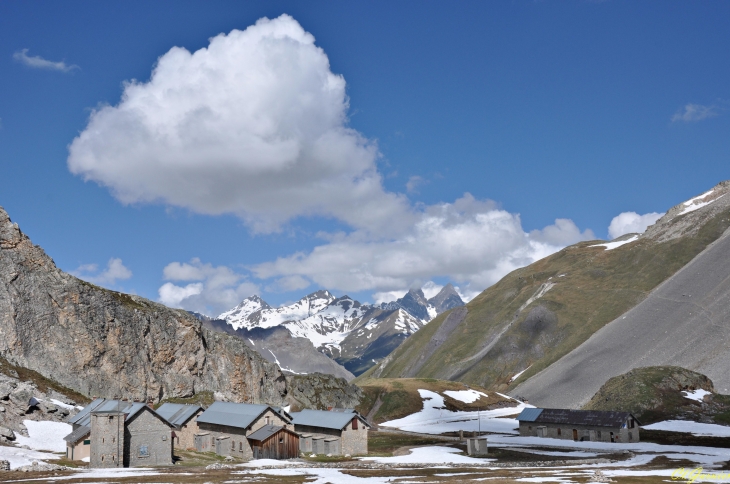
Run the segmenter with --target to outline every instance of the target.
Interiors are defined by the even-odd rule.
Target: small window
[[[600,439],[601,439],[601,432],[599,429],[597,432],[597,438]]]
[[[112,460],[114,463],[115,459],[115,457],[113,454],[112,456]]]
[[[557,435],[559,436],[563,434],[561,434],[561,430],[559,427],[557,430]]]
[[[239,451],[243,452],[241,451],[243,451],[242,445],[242,442],[239,442]]]
[[[265,418],[266,425],[269,425],[270,423],[270,418],[271,417],[267,416]]]
[[[106,438],[102,437],[102,443],[105,443],[105,439]]]
[[[114,417],[112,416],[110,416],[108,417],[109,421],[113,421]]]
[[[103,463],[104,459],[104,455],[101,456],[101,460]]]
[[[528,426],[528,430],[532,430],[532,427],[530,426]]]
[[[231,450],[234,450],[235,452],[235,441],[232,440],[231,443]]]
[[[352,429],[354,430],[358,430],[358,419],[356,418],[355,417],[352,421]]]
[[[633,417],[631,420],[630,418],[629,424],[629,428],[633,428],[635,427],[635,423]]]
[[[211,446],[215,444],[215,438],[213,435],[211,438]]]
[[[83,445],[90,445],[90,440],[84,440],[83,443]]]
[[[138,456],[141,457],[149,457],[149,453],[148,446],[146,445],[140,445],[139,448],[139,452]]]
[[[115,437],[112,437],[112,443],[115,443]]]

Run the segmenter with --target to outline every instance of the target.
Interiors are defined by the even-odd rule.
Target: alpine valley
[[[428,300],[421,289],[412,289],[398,300],[377,305],[361,303],[347,296],[337,298],[325,289],[308,295],[292,304],[274,308],[256,295],[246,298],[237,306],[213,319],[195,314],[209,329],[237,336],[269,361],[276,364],[285,372],[297,374],[317,372],[328,373],[351,380],[374,365],[439,314],[464,304],[454,287],[449,283]]]

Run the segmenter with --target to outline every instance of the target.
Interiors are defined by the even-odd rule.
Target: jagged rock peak
[[[438,314],[453,308],[456,307],[463,306],[464,302],[459,295],[452,284],[449,283],[441,289],[437,295],[428,300],[428,301],[436,310]]]

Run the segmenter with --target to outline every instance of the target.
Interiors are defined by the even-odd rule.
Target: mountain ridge
[[[371,376],[389,378],[406,377],[452,379],[521,394],[522,388],[514,388],[556,362],[582,344],[601,328],[636,306],[663,282],[676,273],[721,237],[730,225],[730,182],[722,182],[709,191],[673,207],[642,235],[627,235],[613,241],[589,241],[576,244],[523,268],[517,269],[470,301],[465,307],[467,315],[448,331],[440,331],[454,310],[442,314],[377,365],[355,380]],[[430,357],[418,364],[430,344],[437,347]],[[543,388],[548,394],[553,389],[548,385]],[[534,395],[524,393],[533,402]]]

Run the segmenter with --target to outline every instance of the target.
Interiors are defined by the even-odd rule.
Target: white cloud
[[[437,284],[432,281],[427,281],[421,288],[426,298],[426,299],[430,299],[438,294],[444,286]]]
[[[418,188],[423,185],[427,183],[427,182],[423,177],[415,175],[417,176],[411,176],[406,184],[406,189],[408,193],[418,193]]]
[[[132,271],[125,267],[120,258],[111,258],[108,262],[105,270],[99,272],[98,264],[85,264],[80,266],[75,270],[70,273],[79,278],[95,284],[106,285],[114,285],[119,280],[126,280],[132,277]]]
[[[355,228],[384,233],[399,227],[393,220],[411,220],[414,216],[405,196],[384,191],[376,164],[379,154],[376,144],[347,126],[348,101],[344,77],[332,73],[326,53],[314,44],[316,39],[287,14],[273,20],[264,18],[244,31],[235,30],[212,38],[208,46],[193,53],[176,46],[160,57],[148,82],[126,82],[119,105],[102,107],[92,112],[87,127],[69,146],[68,166],[71,172],[105,186],[123,203],[163,203],[205,214],[233,213],[244,219],[256,232],[274,231],[293,217],[313,215],[338,218]]]
[[[608,229],[609,236],[613,239],[629,233],[643,233],[648,227],[656,222],[665,213],[658,213],[654,212],[640,215],[635,212],[623,212],[612,219]]]
[[[671,122],[695,122],[720,115],[719,114],[717,106],[706,106],[698,104],[688,103],[684,107],[679,109],[671,118]]]
[[[401,289],[403,290],[385,291],[375,292],[372,296],[376,305],[383,303],[391,302],[401,298],[408,292],[408,289]]]
[[[461,290],[468,299],[497,281],[509,272],[546,256],[571,243],[596,238],[590,230],[581,232],[572,221],[561,219],[540,231],[524,232],[518,215],[499,209],[494,202],[476,200],[469,194],[453,202],[426,207],[416,223],[410,226],[405,235],[385,240],[370,240],[357,233],[341,236],[307,253],[301,252],[253,267],[254,274],[263,279],[295,275],[306,277],[321,286],[333,290],[354,291],[375,290],[374,299],[381,302],[400,294],[415,281],[427,281],[434,277],[445,277],[464,286]]]
[[[42,69],[55,70],[65,72],[70,72],[76,69],[81,69],[76,65],[68,65],[63,61],[55,62],[44,59],[39,56],[28,56],[27,53],[29,49],[23,49],[13,54],[13,59],[29,67]]]
[[[283,292],[294,291],[304,289],[310,286],[312,283],[305,278],[298,275],[293,275],[280,278],[273,283],[275,284],[266,289],[268,289],[277,292]]]
[[[190,282],[181,286],[172,282],[167,282],[158,289],[159,301],[171,307],[177,307],[209,315],[216,315],[235,306],[244,298],[260,292],[257,285],[247,280],[244,275],[238,273],[226,266],[214,266],[208,263],[203,263],[199,258],[194,258],[188,263],[172,262],[163,269],[163,276],[166,281]]]

